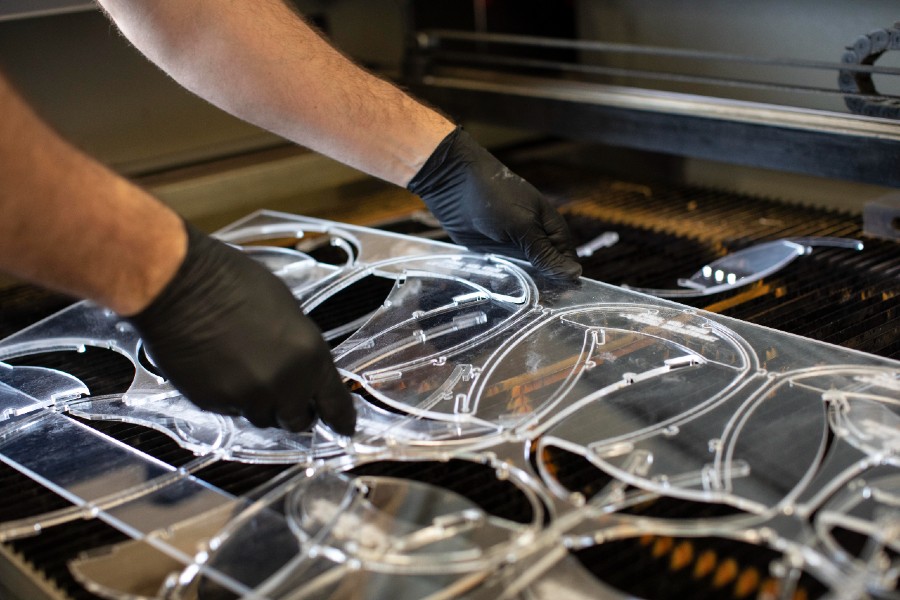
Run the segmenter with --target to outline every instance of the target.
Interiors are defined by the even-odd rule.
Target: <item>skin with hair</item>
[[[141,189],[84,154],[61,138],[45,124],[12,89],[7,80],[0,75],[0,106],[3,116],[0,120],[0,203],[3,217],[0,221],[0,269],[16,276],[80,297],[90,298],[125,315],[140,311],[173,276],[186,253],[186,238],[180,217]]]
[[[101,4],[125,35],[139,50],[183,86],[230,113],[299,144],[392,183],[405,187],[441,140],[455,128],[447,118],[401,91],[394,85],[367,72],[341,54],[280,0],[255,0],[249,3],[218,0],[99,0]]]

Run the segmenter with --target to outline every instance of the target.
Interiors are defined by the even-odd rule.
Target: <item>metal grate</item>
[[[683,538],[646,535],[636,538],[608,542],[575,553],[576,557],[594,574],[604,581],[635,597],[661,600],[689,598],[700,600],[783,597],[774,580],[768,577],[772,563],[781,558],[776,552],[744,542],[722,538]],[[823,585],[807,573],[802,573],[794,591],[787,597],[793,600],[805,600],[823,597],[827,590]]]

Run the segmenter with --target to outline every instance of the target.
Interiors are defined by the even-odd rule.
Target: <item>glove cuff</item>
[[[451,152],[452,148],[461,137],[469,137],[463,130],[461,126],[457,125],[437,146],[427,160],[416,174],[409,182],[406,189],[420,196],[427,195],[435,182],[431,181],[442,172],[442,168]]]

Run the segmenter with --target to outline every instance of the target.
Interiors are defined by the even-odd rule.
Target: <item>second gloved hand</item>
[[[350,436],[354,430],[356,416],[351,397],[335,368],[329,348],[314,323],[303,314],[289,289],[267,269],[239,251],[186,225],[188,234],[188,253],[173,279],[147,308],[130,319],[140,333],[149,353],[159,368],[186,397],[201,408],[226,414],[242,415],[258,427],[277,426],[294,431],[308,430],[318,416],[338,433]]]
[[[538,190],[506,167],[458,126],[439,145],[407,186],[410,191],[420,196],[454,241],[475,252],[490,252],[526,259],[546,275],[560,279],[576,279],[581,273],[571,234],[563,218]]]

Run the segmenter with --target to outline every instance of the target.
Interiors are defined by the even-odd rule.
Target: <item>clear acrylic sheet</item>
[[[190,598],[215,588],[258,598],[363,598],[391,588],[400,597],[549,598],[561,572],[572,573],[569,583],[583,596],[628,597],[573,562],[569,551],[649,534],[724,539],[776,553],[771,575],[787,594],[802,572],[841,597],[881,596],[896,587],[897,462],[900,455],[900,364],[699,311],[590,280],[571,287],[546,280],[523,262],[471,254],[449,244],[264,210],[219,232],[219,238],[242,247],[285,280],[305,311],[310,312],[368,276],[380,277],[393,285],[379,308],[358,322],[341,326],[350,335],[333,350],[336,364],[356,393],[358,433],[341,440],[320,423],[306,435],[253,427],[245,421],[197,410],[145,363],[137,336],[113,313],[83,302],[0,342],[0,359],[94,345],[123,353],[135,366],[135,379],[125,394],[93,397],[75,380],[51,376],[39,395],[19,376],[11,390],[37,398],[36,408],[0,423],[0,453],[4,461],[104,518],[184,570],[166,583],[169,597]],[[201,457],[259,463],[295,463],[304,470],[247,499],[231,499],[178,470],[146,458],[68,419],[66,412],[86,418],[122,420],[158,429]],[[457,492],[409,479],[354,474],[353,468],[378,460],[428,463],[452,458],[491,465],[497,480],[510,480],[533,506],[533,522],[519,523],[488,513]],[[129,581],[96,581],[130,550],[121,548],[76,563],[81,578],[114,598],[129,595],[112,587],[147,589],[136,573]],[[651,518],[629,515],[629,507],[658,498],[729,508],[719,517]],[[56,428],[95,449],[88,464],[61,456],[62,449],[38,453],[36,444]],[[587,463],[603,484],[589,493],[575,485],[550,457],[559,450]],[[199,500],[161,514],[151,499],[170,486],[188,486]],[[836,528],[849,529],[868,541],[853,555],[837,541]],[[192,531],[196,522],[215,523],[185,544],[175,544],[164,532]],[[325,246],[343,257],[325,264],[312,257]],[[145,510],[159,520],[137,528],[134,523]],[[807,249],[816,240],[793,240],[792,245]]]

